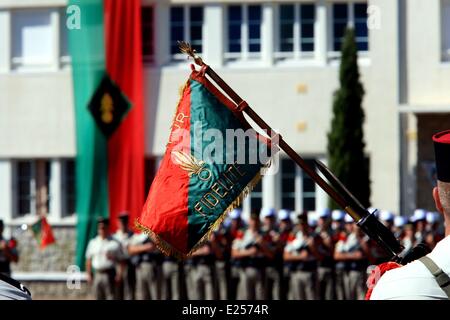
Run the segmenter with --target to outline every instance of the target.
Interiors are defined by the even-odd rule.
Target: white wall
[[[450,62],[441,62],[441,0],[430,1],[428,0],[407,0],[407,23],[408,29],[407,33],[408,87],[408,103],[411,105],[419,105],[425,108],[437,105],[450,105]]]
[[[366,123],[365,130],[367,145],[371,158],[372,197],[371,198],[372,206],[381,209],[388,209],[398,213],[400,202],[399,139],[398,94],[399,89],[398,82],[398,14],[396,1],[388,0],[369,1],[370,3],[378,6],[381,13],[380,30],[370,30],[370,48],[371,72],[363,75],[367,84],[365,88]]]
[[[50,74],[44,73],[12,74],[0,74],[0,158],[19,157],[31,158],[36,157],[73,157],[75,153],[75,138],[73,96],[70,71],[62,71]]]

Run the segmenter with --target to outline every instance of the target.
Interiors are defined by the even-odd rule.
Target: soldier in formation
[[[164,299],[223,300],[286,299],[303,300],[362,299],[366,290],[367,266],[381,264],[389,259],[385,252],[362,232],[344,211],[324,209],[316,212],[305,212],[299,213],[284,209],[277,211],[269,207],[251,213],[249,219],[244,219],[241,208],[231,211],[224,223],[212,233],[210,239],[196,250],[190,258],[182,261],[164,255],[145,233],[135,233],[128,228],[129,216],[126,212],[119,215],[119,230],[111,236],[108,231],[109,221],[101,218],[98,224],[98,236],[90,241],[86,253],[88,278],[97,299],[132,299],[155,300]],[[395,234],[407,251],[422,241],[432,248],[444,237],[439,214],[419,209],[414,211],[410,218],[387,211],[370,209]]]

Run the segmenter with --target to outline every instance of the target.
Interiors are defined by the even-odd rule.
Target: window
[[[368,51],[368,38],[367,15],[367,3],[335,3],[333,6],[333,30],[332,37],[333,41],[332,45],[333,51],[340,51],[344,34],[347,27],[354,27],[357,47],[359,51]]]
[[[176,55],[175,58],[181,57],[184,59],[186,58],[179,52],[178,41],[188,41],[194,49],[199,53],[201,53],[203,48],[203,7],[199,6],[175,6],[171,7],[170,16],[170,29],[171,35],[170,50],[172,55]]]
[[[293,52],[297,56],[301,53],[308,53],[313,52],[315,47],[314,43],[315,35],[314,29],[315,21],[315,4],[284,4],[279,6],[279,15],[278,20],[279,24],[278,31],[279,35],[278,52],[279,50],[278,56],[282,57],[292,55]]]
[[[19,218],[30,216],[44,214],[50,214],[54,218],[62,218],[74,216],[76,212],[76,183],[75,160],[71,158],[58,160],[38,159],[17,160],[13,162],[13,218]]]
[[[261,5],[249,5],[248,8],[248,31],[249,29],[248,36],[248,52],[261,52]]]
[[[356,39],[357,47],[359,51],[368,51],[368,38],[367,15],[367,3],[355,3],[354,6],[354,26]]]
[[[446,61],[450,61],[450,0],[443,0],[442,2],[441,19],[441,25],[442,45],[442,60]]]
[[[316,209],[315,202],[316,204],[316,194],[315,190],[316,186],[314,180],[311,178],[300,169],[299,169],[301,177],[301,195],[300,193],[301,201],[304,210],[312,211]],[[314,168],[313,160],[306,160],[306,161],[310,167]]]
[[[316,188],[314,181],[306,174],[289,158],[281,159],[281,190],[282,188],[281,202],[282,208],[299,211],[308,210],[306,211],[311,211],[315,210],[316,196],[315,188]],[[313,159],[305,159],[308,165],[313,166]]]
[[[51,10],[45,9],[31,9],[29,10],[16,10],[12,11],[12,61],[13,67],[22,66],[36,66],[49,65],[52,63],[54,43],[51,21]]]
[[[62,196],[63,200],[62,211],[62,217],[74,215],[76,211],[76,184],[75,161],[72,159],[62,160]]]
[[[279,27],[280,35],[280,39],[279,50],[283,52],[288,52],[294,50],[294,21],[295,23],[294,14],[294,5],[281,5],[279,12],[280,16],[279,19],[280,29]]]
[[[32,163],[29,161],[19,161],[16,168],[17,190],[17,198],[16,196],[17,204],[17,215],[21,216],[32,212],[32,207],[35,207],[34,202],[34,193],[33,195],[35,181],[33,180],[34,175]]]
[[[282,198],[281,200],[282,208],[292,210],[296,210],[296,192],[295,194],[296,186],[296,171],[297,173],[296,164],[290,159],[282,159],[281,164],[282,172],[281,170],[282,178],[281,176],[282,181],[281,185],[282,191]]]
[[[143,6],[141,10],[141,17],[142,39],[142,47],[143,63],[149,63],[153,62],[154,58],[154,10],[152,6]]]
[[[301,25],[300,29],[301,33],[300,35],[301,39],[301,51],[305,52],[309,52],[314,51],[314,34],[315,12],[315,6],[311,4],[305,4],[300,6],[299,5],[300,11],[300,19]]]
[[[227,7],[227,16],[228,26],[227,30],[228,36],[227,49],[226,58],[231,59],[241,58],[239,59],[257,58],[260,56],[261,46],[261,32],[262,12],[261,5],[232,5]]]
[[[28,71],[39,70],[53,70],[62,67],[70,66],[71,61],[68,44],[68,30],[66,24],[66,7],[56,7],[57,8],[21,9],[17,9],[11,10],[11,64],[13,70],[24,70]]]
[[[50,205],[50,181],[51,177],[50,162],[45,160],[38,160],[34,161],[26,160],[21,160],[16,162],[16,170],[15,174],[16,184],[16,216],[23,216],[29,214],[33,214],[48,213]]]

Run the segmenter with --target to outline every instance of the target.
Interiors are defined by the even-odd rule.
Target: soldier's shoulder
[[[5,275],[0,275],[0,300],[31,300],[31,294],[29,290],[21,283]]]
[[[420,296],[432,296],[434,291],[436,291],[436,283],[431,274],[420,261],[416,260],[402,267],[390,270],[383,274],[375,286],[371,298],[373,300],[396,299],[408,299]]]
[[[113,245],[120,245],[120,240],[113,236],[114,235],[109,235],[107,238],[108,242]]]
[[[97,236],[96,236],[92,238],[88,241],[88,245],[91,244],[91,245],[96,244],[99,240],[100,238]]]

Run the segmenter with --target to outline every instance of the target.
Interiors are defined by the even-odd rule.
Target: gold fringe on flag
[[[143,225],[137,220],[135,222],[136,227],[148,235],[155,244],[157,248],[167,256],[172,256],[179,260],[183,260],[191,256],[196,250],[207,242],[211,235],[220,225],[226,217],[228,213],[240,206],[243,200],[250,194],[253,189],[260,181],[264,171],[270,166],[270,161],[261,168],[260,172],[257,173],[237,197],[232,202],[217,219],[208,229],[208,230],[186,255],[175,248],[157,234],[147,227]]]

